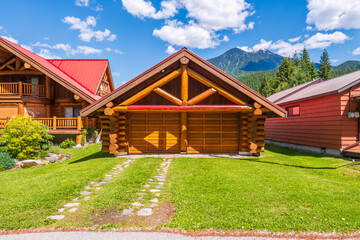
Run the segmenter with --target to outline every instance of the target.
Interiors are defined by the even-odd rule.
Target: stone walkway
[[[76,211],[77,209],[80,205],[82,201],[88,201],[94,193],[101,189],[103,185],[107,183],[115,177],[122,173],[122,171],[130,165],[134,160],[135,159],[129,159],[123,163],[118,165],[105,175],[103,179],[99,182],[94,182],[96,181],[90,182],[91,183],[87,186],[86,186],[84,190],[80,192],[81,197],[76,197],[78,198],[73,199],[73,201],[64,205],[63,208],[58,209],[58,215],[53,215],[48,217],[48,218],[56,220],[60,220],[65,218],[66,214],[70,214]]]
[[[168,171],[170,165],[173,159],[162,159],[165,161],[158,167],[156,175],[149,179],[147,183],[145,184],[143,189],[138,194],[139,196],[136,202],[132,203],[132,207],[128,209],[124,209],[122,213],[123,216],[127,215],[131,215],[135,214],[139,216],[149,216],[153,214],[153,209],[159,205],[161,195],[161,191],[166,180],[166,175]]]

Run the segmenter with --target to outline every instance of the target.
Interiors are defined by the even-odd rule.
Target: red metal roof
[[[108,64],[108,60],[104,59],[48,59],[48,61],[67,74],[78,82],[85,87],[94,94],[96,94],[96,91],[102,76]]]
[[[100,96],[94,94],[95,76],[94,78],[90,77],[87,81],[84,76],[81,72],[75,72],[77,71],[81,71],[85,69],[85,65],[93,60],[82,60],[84,62],[81,64],[74,64],[77,66],[72,68],[64,65],[67,70],[62,70],[61,67],[62,66],[58,67],[54,64],[50,62],[55,60],[47,60],[36,54],[23,48],[4,38],[0,37],[0,41],[19,53],[22,54],[31,59],[39,65],[44,69],[51,72],[59,78],[67,82],[73,86],[81,92],[89,97],[94,100],[97,100],[101,98]],[[101,72],[96,66],[97,71],[103,73],[105,65]],[[104,64],[107,63],[107,60],[101,60]],[[96,83],[98,84],[101,79],[100,76]],[[76,77],[80,76],[79,81]],[[90,71],[94,74],[96,71]],[[74,60],[79,62],[80,60]],[[90,66],[93,66],[92,62]],[[87,74],[86,72],[86,76],[90,76]],[[97,72],[95,75],[99,75]],[[88,69],[91,67],[86,68]]]

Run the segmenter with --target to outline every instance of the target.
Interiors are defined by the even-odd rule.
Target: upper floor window
[[[298,105],[296,106],[287,107],[286,110],[289,117],[296,116],[300,116],[300,106]]]

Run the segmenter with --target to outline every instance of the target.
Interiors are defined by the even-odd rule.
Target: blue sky
[[[184,46],[206,59],[220,55],[231,48],[238,47],[247,51],[255,51],[259,49],[267,49],[285,56],[290,55],[295,51],[299,52],[304,46],[308,48],[313,61],[318,62],[323,49],[327,48],[334,65],[349,60],[360,60],[360,0],[270,0],[164,0],[160,1],[138,0],[65,0],[60,1],[38,0],[16,0],[2,4],[0,19],[0,35],[9,39],[47,58],[109,58],[116,87],[136,76]]]

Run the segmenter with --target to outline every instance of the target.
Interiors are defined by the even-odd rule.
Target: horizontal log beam
[[[44,75],[40,72],[32,71],[12,71],[2,70],[4,71],[0,71],[0,75],[34,75],[39,76]]]
[[[188,71],[188,75],[196,80],[201,83],[209,87],[216,89],[220,95],[224,96],[224,97],[233,102],[240,105],[246,105],[246,103],[242,101],[235,96],[227,92],[227,91],[213,83],[210,80],[203,76],[190,69]]]
[[[128,99],[124,101],[119,105],[121,106],[125,106],[130,105],[140,100],[150,94],[154,89],[162,86],[179,76],[181,75],[181,69],[177,69],[159,80],[153,84],[134,95]]]
[[[113,110],[116,111],[122,112],[143,111],[172,111],[176,112],[191,111],[220,111],[224,112],[227,111],[244,112],[248,112],[252,111],[253,108],[248,106],[230,105],[220,105],[216,106],[212,105],[205,105],[185,106],[163,105],[132,105],[130,106],[122,106],[114,107]]]
[[[175,104],[181,106],[183,102],[181,100],[169,93],[159,87],[158,87],[153,90],[153,91],[166,99]]]

